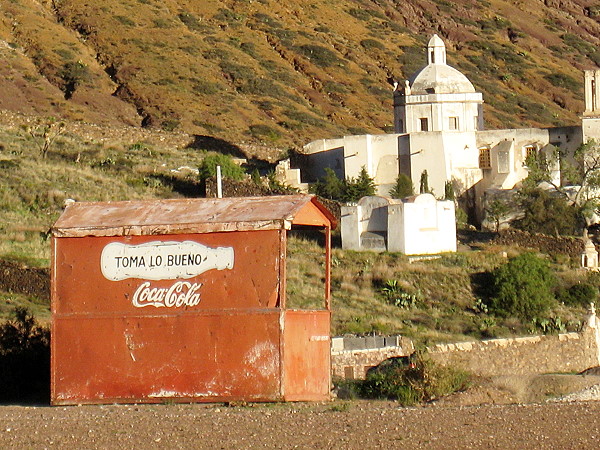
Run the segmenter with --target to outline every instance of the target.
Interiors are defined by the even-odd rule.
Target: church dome
[[[409,83],[412,94],[435,94],[458,93],[472,93],[476,92],[474,87],[467,77],[457,70],[446,64],[446,56],[445,45],[439,36],[435,35],[430,40],[428,44],[428,64],[409,79]]]

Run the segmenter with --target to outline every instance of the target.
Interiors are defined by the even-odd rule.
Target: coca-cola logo
[[[201,300],[201,296],[199,291],[202,285],[201,283],[192,283],[185,281],[179,281],[167,288],[153,287],[151,283],[147,281],[138,286],[133,296],[132,301],[133,306],[140,308],[151,306],[158,308],[162,307],[171,308],[190,307],[197,306]]]

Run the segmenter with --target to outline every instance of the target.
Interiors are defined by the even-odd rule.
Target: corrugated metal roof
[[[290,195],[261,197],[176,199],[143,201],[91,202],[76,202],[67,207],[52,229],[53,234],[58,237],[176,234],[227,231],[239,231],[290,228],[291,224],[316,225],[335,227],[335,220],[329,211],[311,195]]]

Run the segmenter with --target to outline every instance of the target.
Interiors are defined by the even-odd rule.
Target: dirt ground
[[[545,402],[550,398],[577,391],[599,383],[600,375],[543,375],[523,377],[499,377],[477,380],[476,385],[469,390],[420,407],[403,407],[392,401],[336,400],[320,403],[254,404],[244,405],[198,404],[109,405],[60,407],[0,405],[0,448],[111,448],[119,449],[142,448],[217,448],[221,449],[248,448],[314,448],[318,449],[395,448],[459,449],[472,448],[564,449],[597,448],[600,437],[600,402]]]
[[[597,448],[600,435],[600,402],[463,406],[428,405],[424,407],[404,408],[393,402],[381,401],[337,401],[331,403],[267,404],[232,407],[221,405],[151,405],[47,407],[0,406],[0,448],[113,448],[117,449],[142,448],[146,449],[161,448],[314,448],[318,449],[349,448],[413,448],[446,449],[461,448],[570,449]]]
[[[5,292],[14,292],[37,297],[43,300],[49,300],[50,296],[50,282],[49,269],[41,268],[32,268],[15,262],[0,260],[0,291]]]

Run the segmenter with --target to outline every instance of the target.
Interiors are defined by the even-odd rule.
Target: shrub
[[[360,45],[364,48],[368,50],[369,49],[374,49],[385,50],[385,46],[379,41],[375,39],[365,39],[360,41]]]
[[[572,286],[567,289],[562,289],[557,292],[557,299],[567,305],[580,306],[588,306],[591,302],[595,302],[599,294],[598,290],[594,285],[587,283],[580,283]]]
[[[419,297],[417,294],[406,292],[398,282],[397,280],[391,279],[388,280],[381,286],[380,291],[384,296],[387,302],[395,306],[402,308],[410,309],[416,306],[419,302]]]
[[[48,401],[49,397],[50,377],[50,330],[37,324],[35,319],[27,308],[18,307],[13,310],[14,318],[0,325],[0,401]]]
[[[431,360],[421,353],[416,353],[408,360],[404,358],[395,359],[391,361],[386,360],[376,368],[369,371],[365,380],[359,383],[359,395],[366,398],[384,398],[396,400],[405,406],[427,402],[458,391],[464,390],[469,384],[470,376],[467,372],[450,367],[441,366]]]
[[[325,175],[310,187],[310,191],[322,197],[333,200],[339,200],[343,197],[344,187],[344,183],[335,173],[331,168],[328,167],[324,169]]]
[[[541,233],[549,235],[561,234],[562,235],[574,235],[581,227],[579,212],[576,207],[569,205],[563,197],[557,197],[553,196],[544,190],[536,188],[531,189],[525,188],[519,192],[517,201],[520,208],[524,213],[522,218],[511,221],[511,225],[518,229],[532,233]]]
[[[411,178],[404,174],[399,174],[397,178],[394,186],[389,193],[392,198],[400,199],[414,195],[414,189]]]
[[[531,253],[525,253],[511,259],[507,263],[496,269],[493,273],[493,290],[494,294],[490,302],[489,308],[492,313],[501,316],[515,316],[528,320],[542,316],[549,308],[553,300],[552,290],[555,280],[548,266],[547,262]]]
[[[374,195],[376,189],[374,179],[368,175],[366,170],[363,166],[357,178],[350,178],[343,180],[339,179],[335,173],[331,168],[324,168],[325,175],[319,180],[311,186],[311,192],[328,199],[346,202],[355,202],[365,196]]]
[[[167,119],[161,122],[161,128],[166,131],[171,132],[175,130],[179,125],[180,124],[179,120],[175,119]]]
[[[177,16],[182,23],[191,31],[199,31],[203,29],[200,22],[193,14],[186,12],[181,12]]]
[[[206,156],[202,161],[199,167],[199,178],[203,183],[207,178],[216,176],[216,167],[221,166],[221,174],[223,178],[229,178],[235,180],[241,180],[244,176],[245,172],[243,168],[236,164],[230,156],[224,154],[215,153]]]
[[[260,124],[250,125],[249,129],[251,134],[254,138],[262,140],[266,140],[274,142],[280,139],[281,137],[280,133],[276,130],[272,128],[267,125]]]
[[[307,44],[308,45],[303,45],[297,48],[299,51],[312,62],[316,65],[320,67],[327,67],[331,66],[340,62],[339,58],[338,58],[334,52],[322,46],[317,45]]]
[[[552,73],[544,76],[545,79],[555,86],[564,88],[568,90],[576,92],[580,90],[581,86],[579,82],[573,78],[567,75],[560,73]]]
[[[376,189],[374,179],[369,176],[364,166],[363,166],[357,178],[352,178],[346,179],[343,200],[347,202],[355,202],[366,196],[371,196],[375,194]]]

